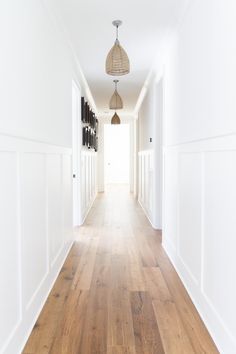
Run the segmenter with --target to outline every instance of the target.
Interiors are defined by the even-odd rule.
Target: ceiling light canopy
[[[113,46],[109,52],[106,59],[106,73],[113,76],[120,76],[128,74],[130,71],[130,66],[129,59],[126,52],[125,51],[120,44],[118,37],[118,30],[119,26],[123,23],[119,20],[116,20],[111,23],[116,27],[116,38],[115,42]]]
[[[120,124],[120,119],[117,113],[115,111],[115,113],[112,118],[111,120],[111,124]]]
[[[123,107],[123,102],[121,97],[118,93],[117,90],[117,82],[118,84],[119,80],[113,80],[113,81],[115,84],[115,89],[113,94],[110,100],[109,104],[109,108],[112,109],[122,109]]]

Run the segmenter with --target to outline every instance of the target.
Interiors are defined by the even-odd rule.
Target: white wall
[[[0,256],[1,264],[0,275],[2,283],[0,293],[0,353],[9,354],[20,353],[51,287],[69,250],[73,240],[72,226],[72,81],[80,80],[81,75],[61,31],[41,0],[24,0],[20,1],[10,0],[0,3],[0,93],[1,97],[0,114],[0,227],[1,241]]]
[[[42,1],[37,1],[24,0],[20,2],[16,0],[2,1],[0,5],[1,21],[0,41],[1,45],[0,70],[1,81],[0,86],[1,101],[0,110],[0,132],[64,146],[71,146],[71,80],[73,73],[69,52],[62,40],[58,39],[59,34],[54,24],[47,14]]]
[[[162,79],[158,76],[152,78],[149,84],[146,94],[139,111],[138,116],[138,186],[138,199],[152,225],[156,229],[162,229],[162,190],[161,186],[162,182],[162,121],[163,109],[162,105],[163,101],[163,84]]]
[[[236,243],[236,224],[235,211],[236,189],[235,185],[236,175],[236,102],[235,98],[236,86],[236,44],[235,40],[236,26],[235,18],[236,6],[235,1],[203,0],[192,1],[184,20],[171,44],[165,63],[165,78],[164,87],[165,107],[164,198],[163,244],[177,269],[222,354],[232,354],[236,352],[236,329],[235,312],[236,284],[235,279],[236,259],[235,255]]]

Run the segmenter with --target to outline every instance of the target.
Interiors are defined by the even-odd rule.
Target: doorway
[[[129,124],[122,124],[118,125],[104,124],[104,168],[105,182],[105,186],[113,184],[130,184],[130,128]]]

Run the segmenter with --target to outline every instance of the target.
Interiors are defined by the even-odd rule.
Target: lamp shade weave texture
[[[115,113],[112,118],[111,120],[111,124],[120,124],[120,119],[116,112]]]
[[[109,104],[109,108],[112,109],[122,109],[123,107],[123,102],[121,96],[118,94],[117,90],[115,90],[110,100]]]
[[[106,73],[113,76],[120,76],[128,74],[130,71],[130,65],[128,57],[125,51],[120,44],[118,40],[116,40],[115,43],[109,52],[106,59]]]

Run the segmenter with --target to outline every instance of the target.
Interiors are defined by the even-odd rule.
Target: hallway
[[[40,316],[37,321],[23,352],[25,354],[88,354],[92,353],[107,354],[183,354],[200,353],[213,354],[218,352],[206,329],[161,245],[161,235],[159,231],[154,231],[136,200],[126,186],[110,187],[106,193],[99,194],[83,226],[79,228],[76,240],[57,279]]]
[[[0,0],[0,91],[1,95],[0,116],[0,354],[215,354],[236,354],[236,256],[236,219],[235,215],[236,181],[236,0],[121,0],[117,2],[106,0]]]

